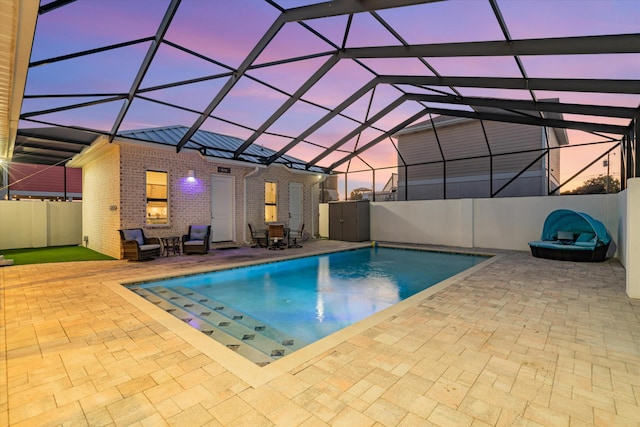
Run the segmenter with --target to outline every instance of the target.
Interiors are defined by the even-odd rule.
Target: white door
[[[230,176],[212,175],[211,184],[211,242],[217,242],[234,241],[234,222],[235,218],[234,213],[234,202],[235,198],[234,183],[234,177]]]
[[[298,230],[303,222],[303,184],[301,183],[289,182],[289,226],[291,230]]]

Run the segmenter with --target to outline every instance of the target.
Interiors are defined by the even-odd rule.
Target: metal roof
[[[342,172],[358,166],[368,169],[397,163],[397,150],[390,136],[406,127],[438,115],[529,124],[567,130],[570,138],[579,131],[603,142],[621,138],[637,139],[637,122],[640,111],[640,26],[640,2],[616,0],[571,1],[533,1],[479,0],[471,2],[426,0],[341,0],[325,2],[310,0],[256,0],[243,2],[241,8],[236,1],[156,0],[152,9],[146,2],[115,2],[103,0],[41,0],[33,40],[23,32],[30,26],[1,27],[0,33],[18,46],[11,55],[23,58],[28,47],[31,54],[27,67],[0,70],[0,77],[16,76],[26,80],[24,95],[9,94],[11,117],[16,117],[16,106],[20,106],[19,139],[15,144],[0,131],[0,155],[21,161],[60,162],[60,142],[52,138],[50,147],[41,139],[36,146],[26,133],[42,127],[57,127],[113,137],[138,128],[160,128],[179,123],[183,128],[175,149],[205,148],[210,155],[265,164],[281,163],[298,168]],[[235,136],[241,143],[208,148],[208,137],[200,136],[199,130]],[[0,0],[17,10],[30,0]],[[69,155],[85,146],[83,142],[70,141]],[[0,127],[6,133],[15,132],[3,118]],[[271,150],[266,158],[257,147]],[[544,102],[545,98],[558,98],[560,102]],[[626,158],[635,159],[635,151]]]
[[[234,153],[245,141],[235,137],[202,130],[197,130],[183,148],[195,150],[206,156],[224,159],[245,161],[251,163],[264,164],[268,158],[275,154],[274,150],[254,144],[248,147],[239,158],[234,158]],[[177,146],[189,129],[185,126],[176,125],[158,128],[154,128],[125,131],[118,133],[119,137],[151,142],[164,145]],[[283,156],[274,163],[284,165],[296,170],[306,170],[304,161],[290,156]],[[308,171],[323,173],[323,169],[311,166]]]

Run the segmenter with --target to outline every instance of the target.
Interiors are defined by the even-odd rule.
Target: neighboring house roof
[[[234,159],[234,153],[245,141],[239,138],[199,129],[192,136],[184,147],[186,149],[198,150],[202,155],[226,159]],[[176,147],[189,128],[180,125],[124,131],[119,132],[117,136]],[[265,164],[267,159],[277,152],[273,150],[256,144],[251,144],[236,160],[245,161],[251,163]],[[325,173],[323,169],[316,167],[306,168],[306,162],[288,155],[283,155],[273,163],[284,165],[295,170],[307,170],[312,172]]]
[[[33,196],[37,197],[42,196],[61,196],[65,193],[77,197],[82,194],[82,170],[75,168],[66,168],[62,166],[53,166],[33,164],[13,163],[8,167],[9,189],[9,194],[14,195]]]

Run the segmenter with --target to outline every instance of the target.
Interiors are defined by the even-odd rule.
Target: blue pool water
[[[157,289],[180,289],[181,295],[188,295],[193,301],[191,305],[208,304],[211,311],[230,306],[234,311],[234,318],[246,316],[277,330],[285,332],[296,340],[308,344],[367,317],[479,263],[485,261],[487,257],[379,247],[367,248],[195,275],[134,286],[137,292],[152,291],[159,295]],[[191,317],[184,321],[194,323]]]

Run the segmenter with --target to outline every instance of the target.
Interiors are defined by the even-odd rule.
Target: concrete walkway
[[[0,425],[15,426],[324,426],[588,426],[640,426],[640,302],[625,295],[624,270],[616,260],[591,264],[536,259],[523,252],[503,252],[484,265],[389,309],[261,369],[122,287],[120,283],[193,273],[265,260],[356,247],[346,242],[306,241],[303,248],[280,251],[246,248],[211,251],[209,255],[174,256],[141,263],[106,261],[0,267]]]

